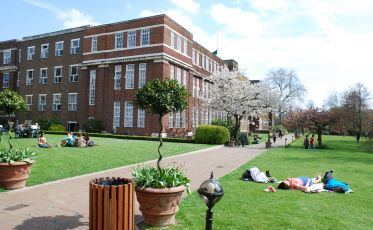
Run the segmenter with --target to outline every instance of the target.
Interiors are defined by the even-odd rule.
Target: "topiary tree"
[[[9,145],[9,149],[12,149],[12,145],[10,141],[12,137],[11,135],[11,131],[13,124],[13,122],[11,122],[11,115],[16,114],[14,113],[21,112],[29,110],[28,109],[27,105],[23,97],[18,94],[17,92],[7,89],[6,89],[0,93],[0,112],[6,115],[7,115],[8,119],[9,130],[8,131],[9,139],[8,141]]]
[[[88,119],[83,125],[84,130],[89,133],[100,133],[103,129],[103,124],[100,120],[94,119]]]
[[[171,112],[180,112],[188,108],[188,93],[187,89],[183,86],[179,85],[176,80],[157,80],[148,81],[143,88],[138,91],[135,96],[133,103],[136,107],[140,109],[144,109],[148,112],[159,116],[159,122],[160,128],[158,136],[160,144],[159,143],[158,151],[159,157],[157,163],[158,170],[161,171],[160,162],[163,159],[160,149],[162,147],[163,143],[161,136],[163,129],[163,122],[162,122],[164,115],[165,115]]]

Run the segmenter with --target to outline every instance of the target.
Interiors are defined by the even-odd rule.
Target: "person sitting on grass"
[[[300,190],[306,192],[307,192],[307,188],[314,184],[322,182],[321,181],[321,177],[320,175],[315,178],[309,178],[302,176],[298,178],[288,178],[280,183],[278,186],[278,189],[293,189]]]
[[[83,137],[81,133],[78,133],[77,146],[80,147],[86,147],[87,145],[86,146],[86,141]]]
[[[75,144],[75,138],[73,136],[72,132],[68,132],[67,135],[67,137],[61,141],[61,146],[73,147]]]
[[[38,147],[45,148],[50,148],[52,147],[48,144],[47,144],[45,135],[42,131],[42,133],[40,133],[40,135],[38,139]]]

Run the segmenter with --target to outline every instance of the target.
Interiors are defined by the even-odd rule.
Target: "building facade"
[[[209,75],[222,68],[225,64],[221,59],[193,40],[193,34],[164,14],[150,17],[91,27],[87,26],[23,38],[22,40],[13,40],[0,42],[0,80],[2,84],[2,89],[9,88],[18,92],[23,96],[29,107],[29,111],[18,115],[18,121],[33,120],[43,117],[62,121],[68,129],[74,131],[82,129],[82,124],[89,119],[94,118],[103,122],[105,131],[110,132],[115,129],[117,133],[132,135],[150,135],[159,131],[158,118],[134,107],[131,102],[135,94],[147,81],[155,79],[174,79],[187,88],[190,94],[189,101],[189,108],[181,113],[171,113],[164,117],[164,131],[171,136],[183,136],[193,131],[199,124],[209,124],[215,115],[203,103],[209,96]]]

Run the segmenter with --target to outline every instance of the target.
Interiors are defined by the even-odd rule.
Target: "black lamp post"
[[[215,204],[220,201],[220,200],[224,194],[223,188],[220,183],[216,180],[214,178],[213,172],[211,172],[211,174],[210,179],[207,180],[203,182],[200,186],[198,190],[198,192],[201,198],[206,204],[208,208],[207,212],[206,213],[206,225],[205,229],[208,230],[212,230],[212,220],[213,214],[212,209]]]

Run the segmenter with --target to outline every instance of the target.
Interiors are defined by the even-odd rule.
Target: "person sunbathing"
[[[293,189],[300,190],[306,192],[307,192],[307,188],[314,184],[322,182],[321,181],[321,177],[320,175],[315,178],[308,178],[304,176],[302,176],[298,178],[288,178],[283,181],[278,185],[278,189]]]

